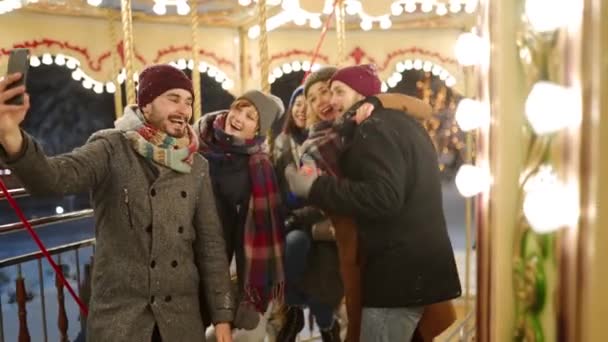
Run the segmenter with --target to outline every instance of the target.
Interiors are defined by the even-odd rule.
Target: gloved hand
[[[291,192],[297,196],[303,198],[307,198],[311,189],[312,185],[318,176],[314,170],[309,170],[306,168],[302,168],[298,171],[293,165],[289,165],[285,170],[285,177],[288,183]]]

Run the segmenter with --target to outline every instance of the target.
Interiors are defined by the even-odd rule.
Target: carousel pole
[[[133,60],[134,56],[132,19],[131,0],[121,0],[121,13],[123,33],[123,53],[126,72],[126,100],[127,104],[132,104],[136,103],[135,82],[133,78],[134,61]]]
[[[344,0],[337,0],[337,9],[335,10],[336,22],[336,28],[338,51],[338,56],[337,65],[339,66],[346,61],[346,57],[345,45],[346,43],[346,38],[345,31],[346,33],[345,20],[345,9]]]
[[[116,89],[114,93],[115,116],[118,118],[123,115],[122,114],[123,107],[122,102],[122,90],[120,84],[118,81],[117,76],[120,72],[121,67],[119,58],[118,53],[116,47],[118,42],[116,29],[114,23],[116,16],[115,12],[111,10],[107,11],[108,24],[110,39],[112,62],[111,79],[113,84],[116,84]]]
[[[196,0],[191,0],[190,13],[191,19],[192,41],[192,58],[193,62],[192,75],[192,80],[194,91],[194,103],[193,120],[196,121],[201,117],[202,109],[201,80],[200,73],[198,68],[200,59],[199,54],[198,27],[199,27],[198,4]]]
[[[266,4],[266,0],[258,0],[258,13],[260,32],[259,51],[260,49],[261,75],[261,89],[265,94],[270,94],[269,71],[269,64],[268,43],[267,30],[266,26],[267,18]]]

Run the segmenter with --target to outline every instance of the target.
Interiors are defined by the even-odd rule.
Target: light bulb
[[[282,69],[285,74],[288,74],[292,72],[293,70],[291,64],[287,63],[286,63],[282,65]]]
[[[406,70],[405,66],[403,62],[398,62],[396,65],[396,71],[400,73],[404,72]]]
[[[361,8],[361,3],[357,1],[351,1],[346,4],[345,12],[349,15],[355,15],[361,11],[362,7]]]
[[[371,20],[369,20],[365,19],[361,21],[360,26],[362,30],[367,31],[371,30],[373,25]]]
[[[222,84],[222,88],[226,90],[229,90],[233,88],[234,86],[234,82],[228,79],[226,79]]]
[[[397,16],[401,15],[404,11],[403,7],[400,3],[396,2],[395,2],[391,4],[391,13],[393,16]]]
[[[390,28],[392,25],[392,21],[387,17],[383,17],[380,21],[380,28],[385,30]]]
[[[95,93],[99,94],[103,93],[104,88],[103,84],[99,83],[95,83],[93,89]]]
[[[177,4],[177,14],[180,15],[184,16],[189,14],[190,10],[190,8],[188,4],[184,2],[181,2]]]
[[[29,62],[31,67],[37,67],[41,65],[41,63],[40,59],[36,56],[31,56]]]
[[[405,6],[405,11],[409,13],[412,13],[416,11],[417,7],[416,3],[414,2],[408,2]]]
[[[152,9],[155,14],[160,15],[165,15],[166,13],[166,6],[162,3],[157,2],[157,3],[154,4]]]
[[[482,39],[478,36],[470,32],[465,32],[460,35],[457,40],[455,46],[455,54],[459,63],[464,66],[469,66],[479,64],[481,60],[481,56],[485,53],[484,45]]]
[[[114,83],[112,82],[107,82],[105,86],[106,86],[106,91],[109,93],[115,93],[116,91],[116,87]]]
[[[388,84],[387,86],[386,82],[382,82],[381,88],[381,92],[386,92],[388,89]]]
[[[66,61],[65,56],[61,54],[57,54],[55,58],[55,64],[61,66],[65,65],[66,63]]]
[[[423,68],[422,68],[424,72],[430,72],[432,69],[433,63],[429,61],[425,61],[423,65]]]
[[[294,23],[299,26],[302,26],[306,24],[306,17],[305,17],[301,15],[296,15],[294,19]]]
[[[281,69],[279,68],[275,68],[272,73],[275,78],[281,78],[283,75],[283,73]]]
[[[423,62],[421,60],[417,59],[416,59],[413,64],[413,68],[416,70],[421,70],[423,66]]]
[[[74,59],[72,58],[68,58],[66,62],[66,67],[68,67],[70,69],[74,69],[78,66],[78,62]]]
[[[53,63],[53,59],[51,55],[48,53],[44,53],[42,59],[42,63],[46,65],[51,65]]]
[[[310,17],[309,23],[311,28],[316,29],[322,28],[323,24],[319,16],[315,16],[311,18]]]
[[[244,6],[249,6],[251,4],[251,0],[238,0],[239,5]]]
[[[93,87],[93,83],[91,79],[87,78],[82,82],[83,87],[86,89],[91,89]]]
[[[101,5],[102,1],[103,0],[87,0],[87,3],[92,6],[95,6],[96,7]]]
[[[434,76],[439,76],[440,72],[441,74],[442,68],[438,65],[434,65],[431,71]]]
[[[465,5],[465,12],[470,14],[474,13],[477,8],[477,0],[468,0]]]
[[[74,80],[79,81],[82,79],[83,75],[82,71],[79,69],[77,69],[73,71],[71,75]]]
[[[443,4],[437,4],[436,10],[436,14],[440,16],[443,16],[447,14],[448,12],[448,10],[445,4],[441,3]]]
[[[409,70],[413,69],[413,61],[408,59],[404,62],[404,66],[405,70]]]
[[[302,70],[302,63],[301,65],[300,61],[296,61],[292,62],[292,67],[293,71],[297,72],[301,70]]]
[[[573,16],[573,12],[578,12],[577,4],[573,1],[563,0],[526,0],[525,7],[525,13],[533,29],[539,32],[550,32],[566,25],[570,17]]]
[[[450,12],[453,13],[457,13],[461,11],[462,7],[460,3],[461,2],[454,1],[450,2],[449,9]]]
[[[460,194],[464,197],[472,197],[486,190],[490,183],[490,178],[486,170],[470,164],[463,164],[458,171],[455,178],[455,183]]]
[[[428,13],[432,11],[433,9],[433,2],[428,0],[425,1],[424,0],[421,6],[421,11],[425,13]]]
[[[582,117],[580,95],[573,90],[554,83],[544,81],[540,81],[535,84],[527,98],[525,105],[525,111],[528,120],[535,132],[540,135],[553,133],[562,129],[568,126],[580,124]]]
[[[63,214],[64,212],[64,208],[61,206],[57,206],[55,209],[56,214]]]
[[[455,119],[458,125],[462,131],[468,131],[476,129],[480,127],[488,121],[488,115],[484,112],[482,103],[478,101],[466,98],[463,98],[459,103],[455,115]]]
[[[449,76],[445,81],[445,85],[448,87],[452,87],[456,85],[456,80],[453,76]]]
[[[572,187],[568,187],[559,180],[551,167],[546,166],[542,166],[537,173],[532,176],[524,186],[525,195],[523,205],[523,211],[526,218],[532,229],[539,233],[547,233],[568,225],[572,225],[576,224],[580,214],[577,191]]]
[[[254,39],[260,36],[260,29],[259,25],[255,25],[248,29],[248,36],[250,39]]]

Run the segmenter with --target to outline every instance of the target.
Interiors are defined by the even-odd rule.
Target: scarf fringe
[[[263,296],[260,292],[264,291],[249,284],[245,286],[244,292],[245,290],[246,299],[258,312],[264,314],[267,309],[269,303],[272,301],[276,302],[278,304],[283,304],[285,299],[285,282],[281,281],[273,286],[270,290],[269,296]]]

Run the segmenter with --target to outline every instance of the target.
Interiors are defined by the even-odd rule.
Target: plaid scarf
[[[322,121],[317,123],[311,128],[308,139],[301,146],[302,163],[317,168],[334,177],[340,177],[341,175],[338,163],[338,159],[344,149],[344,145],[341,136],[335,130],[335,125],[339,124],[338,120],[331,120],[327,121]]]
[[[282,300],[284,281],[283,254],[284,242],[283,218],[280,211],[281,199],[274,170],[268,155],[265,151],[263,137],[259,137],[249,140],[243,140],[227,134],[224,130],[227,111],[222,111],[207,114],[195,124],[201,142],[199,151],[204,157],[213,159],[228,158],[227,154],[232,153],[249,155],[249,174],[251,182],[251,197],[245,223],[244,249],[246,261],[245,266],[245,290],[247,298],[256,308],[259,312],[263,313],[271,299]]]
[[[115,127],[124,132],[136,152],[146,158],[180,173],[190,173],[193,162],[194,153],[198,150],[198,140],[192,128],[187,124],[187,129],[188,135],[181,138],[172,137],[165,133],[153,127],[146,122],[140,110],[135,106],[127,106],[123,116],[115,121]]]

